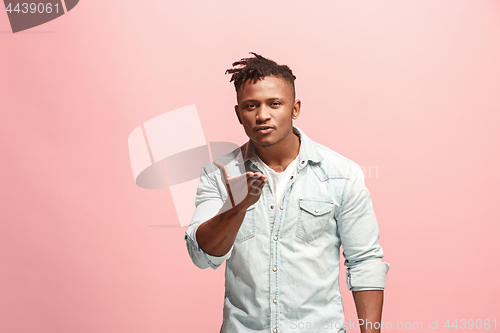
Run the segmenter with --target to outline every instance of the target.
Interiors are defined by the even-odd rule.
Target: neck
[[[292,130],[285,137],[273,145],[264,147],[260,146],[254,144],[256,152],[260,159],[267,165],[273,169],[277,172],[281,172],[285,170],[288,165],[296,158],[299,153],[300,147],[300,140],[298,136]]]

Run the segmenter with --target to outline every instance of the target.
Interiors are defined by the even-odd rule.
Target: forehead
[[[287,98],[292,96],[293,92],[293,87],[291,83],[280,77],[270,76],[265,77],[261,78],[255,83],[252,79],[248,80],[243,84],[239,88],[237,92],[237,97],[238,101],[251,98],[254,99],[263,99],[279,97],[282,98]]]

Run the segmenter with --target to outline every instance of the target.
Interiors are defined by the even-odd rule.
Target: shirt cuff
[[[358,266],[347,268],[346,273],[346,280],[348,289],[352,291],[373,290],[384,290],[385,286],[385,281],[386,275],[390,267],[390,264],[384,262],[378,261],[376,262],[371,262],[362,264]]]
[[[204,252],[203,252],[205,255],[208,261],[207,261],[210,265],[211,263],[214,265],[218,267],[219,266],[226,260],[230,258],[231,257],[231,253],[233,249],[234,244],[231,248],[225,255],[221,256],[213,256]]]
[[[221,256],[214,256],[207,253],[202,250],[198,245],[196,238],[196,233],[198,228],[201,224],[200,222],[196,227],[192,228],[188,228],[185,235],[185,239],[188,245],[191,245],[199,254],[201,254],[207,266],[204,264],[198,265],[198,267],[202,268],[210,266],[213,270],[217,268],[226,260],[230,258],[234,245],[231,248],[225,255]]]

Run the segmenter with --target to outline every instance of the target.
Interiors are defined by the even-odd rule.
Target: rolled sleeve
[[[346,280],[348,289],[352,291],[371,290],[384,290],[386,275],[390,267],[389,263],[381,262],[384,255],[382,248],[379,243],[379,230],[372,203],[371,197],[369,192],[365,185],[363,172],[360,166],[352,162],[351,172],[349,178],[346,182],[341,204],[335,216],[337,222],[339,235],[343,249],[343,253],[345,258],[346,274]]]
[[[195,201],[196,209],[190,224],[186,231],[184,236],[189,254],[194,264],[198,267],[202,269],[210,267],[214,269],[218,268],[221,264],[231,256],[232,248],[224,256],[213,256],[203,251],[199,246],[196,240],[196,231],[201,224],[209,220],[218,214],[224,203],[216,182],[212,179],[207,171],[207,166],[202,169],[197,189],[196,197]],[[208,168],[212,168],[211,164]],[[216,173],[213,171],[212,175]]]
[[[218,268],[224,261],[230,258],[233,247],[224,255],[219,257],[217,256],[213,256],[203,251],[198,245],[196,239],[196,231],[202,223],[198,223],[198,224],[190,226],[186,231],[185,236],[188,252],[194,264],[199,268],[204,269],[210,267],[214,269]]]
[[[362,265],[355,266],[352,268],[347,268],[346,281],[349,290],[355,291],[370,290],[385,290],[385,281],[386,275],[390,267],[390,264],[383,262],[379,261],[375,261],[370,263],[366,263]]]

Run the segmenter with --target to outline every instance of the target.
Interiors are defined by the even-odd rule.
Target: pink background
[[[499,225],[498,194],[500,79],[500,1],[494,0],[262,1],[81,1],[72,11],[58,19],[25,32],[11,34],[6,12],[0,11],[1,196],[0,201],[0,326],[2,332],[72,333],[89,332],[218,332],[222,319],[224,270],[198,270],[189,258],[183,236],[185,228],[179,227],[169,190],[146,190],[134,185],[126,138],[134,128],[154,117],[185,105],[196,104],[207,141],[245,142],[247,138],[234,114],[235,92],[224,71],[251,50],[290,66],[297,77],[297,93],[304,106],[296,125],[310,137],[364,166],[381,232],[380,240],[391,268],[387,276],[383,321],[388,322],[422,322],[426,333],[429,321],[438,321],[441,332],[446,319],[496,319],[499,331]],[[347,319],[356,320],[354,305],[342,274],[341,281]]]

